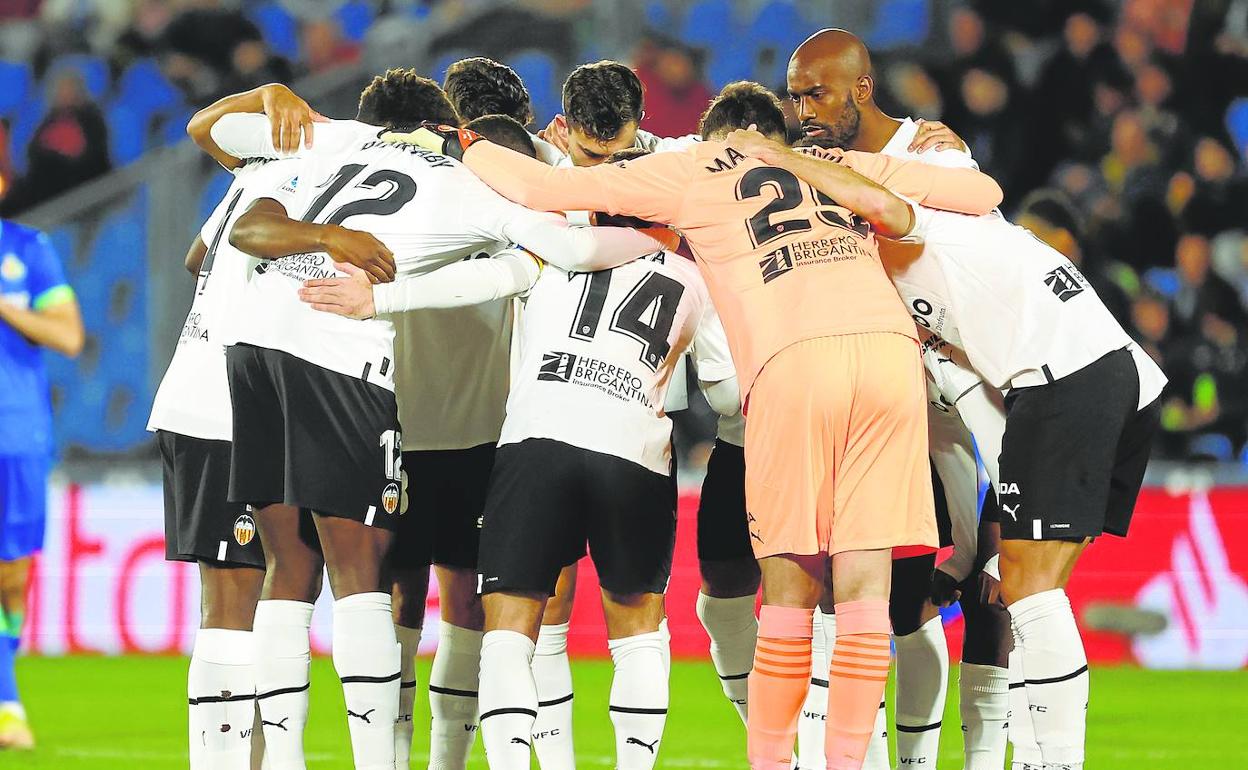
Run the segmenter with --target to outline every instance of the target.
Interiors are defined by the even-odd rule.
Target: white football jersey
[[[395,324],[396,393],[405,451],[463,449],[499,441],[508,393],[513,319],[513,301],[506,299],[459,308],[411,310],[391,316]],[[490,257],[495,248],[473,254],[465,259]]]
[[[564,217],[532,211],[502,198],[457,161],[414,145],[380,140],[378,128],[348,120],[317,126],[314,149],[301,159],[299,171],[271,192],[293,219],[339,224],[373,234],[393,252],[399,275],[424,273],[463,258],[499,242],[516,243],[552,261],[577,251],[573,244],[588,242],[574,239]],[[315,310],[298,299],[297,292],[304,280],[338,275],[327,253],[290,255],[260,266],[264,273],[251,280],[230,340],[283,351],[322,367],[394,390],[394,324],[387,317],[359,321]],[[261,116],[227,116],[261,119],[248,127],[264,143],[268,141],[267,121]],[[224,119],[213,130],[214,139],[232,154],[240,154],[218,137]],[[650,241],[628,230],[630,242]]]
[[[1097,296],[1083,275],[1065,257],[1022,228],[1009,222],[998,212],[977,217],[917,207],[914,233],[923,243],[883,244],[880,250],[886,269],[917,323],[968,354],[971,365],[996,389],[1043,384],[1075,372],[1113,350],[1130,346],[1140,374],[1140,407],[1150,404],[1159,394],[1166,380],[1158,367],[1131,340]],[[918,130],[918,124],[907,117],[880,154],[944,166],[977,167],[970,155],[958,149],[912,153],[907,148]]]
[[[238,169],[231,187],[201,228],[199,236],[208,248],[197,279],[194,297],[173,356],[156,394],[147,430],[163,430],[201,439],[231,441],[232,419],[230,395],[227,380],[222,328],[245,289],[251,271],[258,261],[232,247],[227,236],[236,219],[249,208],[255,199],[269,195],[272,188],[289,177],[295,164],[291,161],[255,160]]]
[[[671,252],[661,252],[607,271],[574,274],[546,267],[529,294],[519,329],[520,360],[513,376],[500,445],[519,442],[529,438],[545,438],[629,460],[665,476],[671,473],[671,423],[662,406],[677,361],[694,339],[716,332],[715,314],[703,279],[694,262]],[[721,365],[707,361],[708,368]]]

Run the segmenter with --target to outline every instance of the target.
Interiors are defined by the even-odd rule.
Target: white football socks
[[[935,767],[937,760],[942,717],[944,712],[949,668],[948,652],[941,618],[938,614],[912,633],[905,635],[895,635],[893,639],[896,651],[896,720],[898,755],[898,765],[904,767],[918,766]]]
[[[668,711],[669,695],[666,656],[667,640],[661,630],[608,641],[608,645],[615,666],[609,704],[610,716],[615,732],[617,770],[649,770],[655,766]]]
[[[418,652],[422,629],[395,625],[395,634],[400,647],[401,676],[400,680],[399,709],[395,724],[395,770],[408,770],[410,766],[410,756],[414,733],[413,717],[415,696],[417,687],[416,668],[416,657]]]
[[[1007,670],[989,665],[962,663],[959,672],[960,710],[964,743],[964,770],[1001,770],[1005,763],[1009,706],[1008,686],[1009,678]]]
[[[400,647],[395,637],[390,593],[368,592],[343,597],[333,602],[332,660],[341,681],[356,770],[393,770],[395,762],[395,723],[398,714],[401,670]]]
[[[748,676],[753,664],[758,628],[754,596],[731,598],[714,598],[700,592],[696,604],[696,614],[710,638],[710,655],[725,695],[736,709],[743,722],[747,719]]]
[[[532,667],[539,700],[538,711],[532,733],[533,747],[542,770],[576,770],[573,736],[573,688],[567,648],[568,623],[540,626]]]
[[[534,721],[537,717],[538,697],[531,666],[535,648],[534,642],[525,635],[514,631],[495,630],[485,633],[481,648],[480,677],[480,724],[489,767],[493,770],[528,770],[530,766],[530,751]]]
[[[825,746],[825,730],[828,701],[828,671],[830,666],[824,626],[820,619],[821,611],[815,610],[816,619],[812,628],[812,675],[808,692],[799,717],[797,740],[797,767],[801,770],[822,770],[826,767]]]
[[[1021,640],[1023,673],[1036,741],[1045,763],[1076,770],[1083,765],[1089,686],[1087,659],[1069,600],[1063,589],[1054,589],[1026,597],[1008,606],[1017,643]]]
[[[478,695],[483,633],[442,622],[439,626],[439,642],[430,672],[429,697],[432,717],[429,770],[464,770],[478,730]]]
[[[255,669],[256,688],[266,746],[266,756],[272,770],[304,770],[303,732],[307,721],[310,655],[309,636],[313,607],[310,603],[285,600],[263,600],[258,602],[253,624],[253,640],[256,652]]]
[[[1022,659],[1023,655],[1022,644],[1017,632],[1012,627],[1013,647],[1008,657],[1008,734],[1009,742],[1013,747],[1011,766],[1012,770],[1028,770],[1041,767],[1043,761],[1039,747],[1036,743],[1032,717],[1025,684]]]
[[[254,720],[256,690],[253,665],[254,651],[251,631],[208,628],[197,631],[188,674],[188,693],[192,763],[202,767],[224,770],[248,770],[250,764],[252,724]]]

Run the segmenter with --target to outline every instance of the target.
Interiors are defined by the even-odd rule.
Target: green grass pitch
[[[40,747],[32,753],[0,753],[0,767],[111,770],[186,768],[185,659],[144,657],[102,658],[23,658],[19,663],[19,679]],[[1248,768],[1244,737],[1248,724],[1248,672],[1157,672],[1128,667],[1093,667],[1087,770],[1190,770]],[[675,662],[672,672],[672,707],[658,764],[660,768],[744,768],[744,731],[722,695],[709,662]],[[580,767],[612,767],[612,733],[606,710],[611,674],[610,661],[575,661],[575,733]],[[311,716],[306,741],[309,768],[350,768],[350,751],[339,685],[328,660],[318,658],[313,667]],[[955,684],[952,688],[942,739],[939,768],[961,769]],[[428,724],[428,708],[422,694],[417,701],[417,737],[413,767],[423,768],[427,750],[420,727]],[[479,740],[469,767],[478,770],[486,768]],[[422,661],[420,683],[427,683],[428,661]]]

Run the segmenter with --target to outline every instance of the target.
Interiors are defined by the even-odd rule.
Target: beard
[[[851,95],[848,95],[842,109],[834,124],[811,120],[804,121],[802,125],[803,131],[807,128],[815,128],[823,131],[822,135],[808,136],[804,139],[816,147],[849,149],[856,140],[860,131],[861,113]]]

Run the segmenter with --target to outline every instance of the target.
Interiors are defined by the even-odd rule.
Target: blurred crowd
[[[638,20],[630,56],[647,89],[644,128],[664,136],[692,132],[706,101],[724,80],[739,76],[740,53],[730,45],[765,34],[778,13],[802,34],[828,24],[870,25],[880,102],[894,114],[943,120],[964,137],[982,167],[1006,188],[1006,214],[1020,214],[1079,265],[1123,323],[1162,364],[1169,376],[1163,455],[1248,461],[1248,96],[1248,0],[843,0],[830,12],[825,4],[769,0],[623,1],[610,10]],[[471,41],[484,55],[508,56],[496,46],[550,48],[549,89],[529,88],[557,100],[560,67],[591,57],[622,54],[602,41],[620,39],[619,30],[594,33],[603,8],[583,0],[528,0],[475,17],[463,9],[484,4],[386,0],[0,0],[0,193],[9,184],[0,211],[11,214],[54,196],[180,135],[187,113],[219,96],[274,80],[289,81],[358,60],[370,25],[385,15],[412,17],[453,7],[466,21],[431,49],[455,52]],[[780,34],[774,51],[748,51],[752,73],[784,95],[783,66],[791,41]],[[746,4],[755,21],[727,33],[714,23],[693,23],[699,13],[736,13]],[[28,92],[17,97],[6,79],[24,77]],[[519,40],[512,15],[531,33]]]

